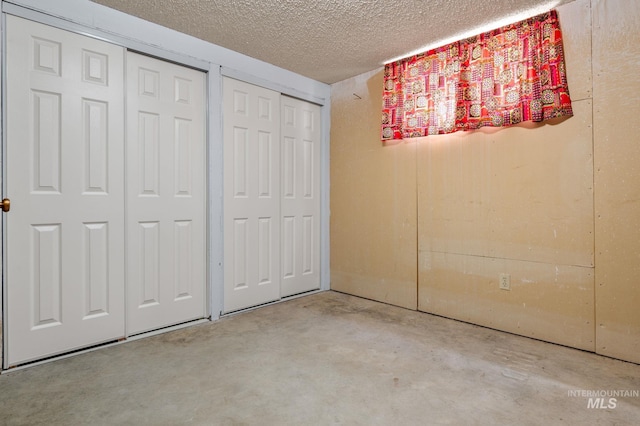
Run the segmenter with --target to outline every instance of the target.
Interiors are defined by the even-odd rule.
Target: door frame
[[[5,121],[6,87],[4,56],[4,21],[7,13],[72,32],[95,38],[118,45],[130,50],[206,72],[206,134],[207,152],[206,225],[207,229],[206,314],[212,321],[218,319],[223,309],[224,280],[223,223],[223,137],[222,114],[222,75],[228,76],[280,92],[321,106],[321,216],[320,259],[321,291],[330,289],[329,250],[329,153],[330,99],[331,89],[329,85],[213,44],[86,0],[66,0],[62,2],[52,2],[48,0],[0,0],[0,68],[2,76],[0,90],[2,127],[0,131],[1,144],[0,185],[3,197],[6,192],[4,186],[6,135]],[[0,262],[1,292],[0,317],[4,317],[7,300],[4,283],[5,258],[3,254]],[[2,243],[1,250],[5,248],[5,218],[0,221]],[[3,333],[0,369],[4,368],[4,331]],[[2,327],[5,332],[7,324],[2,321]]]

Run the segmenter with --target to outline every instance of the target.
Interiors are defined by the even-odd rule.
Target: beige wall
[[[416,143],[412,142],[383,147],[380,138],[382,72],[375,72],[362,75],[333,85],[331,95],[331,186],[330,190],[331,220],[331,288],[337,290],[412,309],[417,309],[416,192]]]
[[[640,68],[640,2],[624,0],[593,0],[593,67],[594,127],[595,237],[596,257],[596,349],[599,353],[640,363],[640,79],[638,75]]]
[[[331,272],[333,289],[408,307],[470,322],[625,359],[640,362],[640,284],[640,180],[638,124],[640,80],[634,77],[638,66],[640,39],[635,27],[640,18],[637,3],[624,0],[578,0],[558,8],[564,37],[569,83],[574,109],[573,118],[545,124],[427,137],[384,147],[379,141],[382,70],[363,75],[332,85],[331,180]],[[511,291],[498,289],[499,274],[510,274]]]

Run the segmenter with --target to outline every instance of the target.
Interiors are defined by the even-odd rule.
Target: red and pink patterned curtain
[[[556,10],[541,15],[385,65],[382,122],[382,140],[390,140],[449,133],[461,130],[471,130],[486,126],[501,127],[528,121],[537,122],[553,118],[573,115],[567,83],[561,33]]]

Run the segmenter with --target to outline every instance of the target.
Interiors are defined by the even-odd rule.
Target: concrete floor
[[[469,425],[637,424],[640,420],[640,397],[617,397],[615,409],[588,408],[588,397],[568,395],[573,390],[640,390],[640,366],[567,348],[333,292],[323,292],[203,324],[0,375],[0,425],[77,425],[140,424],[161,425],[420,425],[438,424]]]

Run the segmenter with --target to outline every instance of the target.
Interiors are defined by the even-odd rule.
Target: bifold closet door
[[[282,265],[281,296],[285,297],[320,288],[320,251],[320,217],[320,106],[285,96],[281,97],[281,138],[282,200],[281,205],[282,227],[281,237],[282,255]]]
[[[6,144],[4,196],[11,199],[11,210],[5,214],[4,282],[6,287],[5,367],[120,338],[125,334],[124,309],[124,185],[123,48],[15,17],[6,15]]]
[[[205,74],[199,71],[138,54],[129,51],[126,56],[127,68],[127,230],[127,334],[133,334],[205,317],[206,242],[205,201],[206,178],[205,109]]]
[[[280,93],[225,77],[223,81],[224,149],[224,312],[230,312],[280,299],[280,150],[279,146],[280,130]]]

